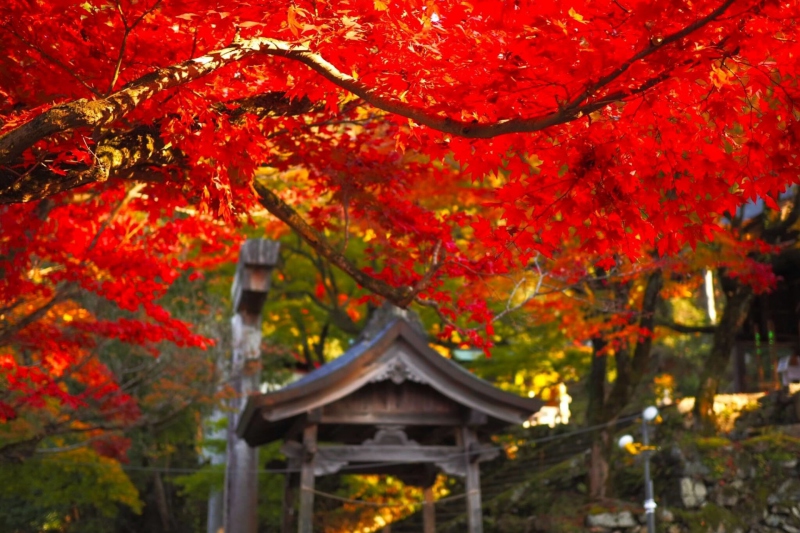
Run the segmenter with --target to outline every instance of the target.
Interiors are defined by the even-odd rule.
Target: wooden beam
[[[442,446],[400,445],[377,444],[379,445],[336,445],[320,447],[318,451],[319,457],[324,459],[349,462],[384,462],[419,463],[443,461],[458,456],[461,452],[461,448],[454,446]]]
[[[462,425],[464,421],[463,417],[452,415],[446,415],[419,413],[345,413],[325,414],[323,410],[321,424],[328,424],[387,425],[420,426],[449,426],[454,427]]]
[[[435,533],[435,507],[432,486],[424,487],[423,493],[424,495],[423,512],[423,533]]]
[[[317,425],[309,425],[304,429],[303,438],[304,457],[302,457],[301,473],[300,478],[300,503],[298,525],[298,533],[313,533],[313,516],[314,496],[315,478],[314,467],[317,451]]]
[[[291,459],[286,462],[288,470],[285,475],[284,482],[284,491],[282,509],[282,524],[281,533],[292,533],[296,528],[296,504],[299,476],[294,470],[300,465],[300,461]]]
[[[294,442],[294,439],[301,438],[302,433],[305,427],[308,423],[307,415],[304,414],[297,417],[286,432],[283,434],[283,438],[287,444],[290,442]]]
[[[475,450],[479,445],[475,431],[467,426],[460,428],[460,442],[462,446],[466,464],[466,489],[467,517],[468,533],[483,533],[482,513],[479,458],[474,456],[471,450]]]
[[[467,414],[466,421],[466,425],[471,427],[484,425],[488,423],[488,417],[486,413],[472,409],[470,409]]]
[[[467,469],[467,463],[491,460],[497,456],[498,450],[490,445],[481,446],[476,440],[469,451],[459,446],[426,446],[413,443],[401,445],[380,444],[340,445],[323,446],[316,449],[314,458],[313,471],[316,476],[336,473],[343,465],[363,463],[395,463],[399,464],[432,463],[448,474],[465,477]],[[285,443],[281,450],[287,457],[301,459],[303,455],[308,453],[305,444],[302,448],[295,443]]]

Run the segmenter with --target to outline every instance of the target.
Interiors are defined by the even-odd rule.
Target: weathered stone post
[[[237,437],[235,430],[239,415],[249,395],[258,392],[260,371],[261,313],[271,282],[271,272],[278,263],[279,242],[262,239],[250,239],[242,245],[232,290],[233,301],[231,383],[237,395],[231,402],[228,423],[223,525],[225,533],[257,533],[257,499],[258,457],[257,448],[252,448],[243,440]]]

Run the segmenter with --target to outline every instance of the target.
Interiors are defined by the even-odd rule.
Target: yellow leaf
[[[727,71],[719,68],[715,66],[712,66],[710,77],[712,84],[718,89],[727,84],[729,79],[731,78],[731,74]]]
[[[299,32],[303,25],[302,23],[298,22],[297,17],[297,11],[294,6],[290,5],[288,10],[287,19],[289,28],[295,36],[299,36]]]
[[[340,19],[345,27],[350,28],[354,27],[358,28],[361,26],[358,22],[358,17],[352,17],[344,16]]]
[[[574,8],[569,8],[571,9],[567,12],[572,18],[578,22],[585,24],[588,22],[585,22],[583,16],[577,13]]]
[[[375,9],[379,11],[383,11],[388,9],[388,5],[381,0],[374,0],[374,5]]]

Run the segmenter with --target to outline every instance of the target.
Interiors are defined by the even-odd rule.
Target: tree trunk
[[[170,531],[170,525],[169,508],[166,496],[166,492],[161,477],[160,472],[156,472],[154,476],[154,497],[156,501],[156,505],[162,527],[162,531],[166,532]]]
[[[589,427],[596,426],[604,422],[603,420],[607,374],[607,356],[604,350],[607,344],[604,339],[597,337],[592,339],[593,352],[592,356],[589,379],[587,386],[588,392],[588,400],[586,416],[586,422]],[[593,435],[588,467],[589,473],[588,480],[590,500],[598,500],[606,497],[606,489],[608,480],[609,462],[603,443],[608,437],[608,431],[601,431]]]
[[[714,398],[718,391],[721,378],[726,368],[731,356],[736,336],[745,320],[754,296],[752,288],[728,277],[723,283],[728,286],[725,291],[727,299],[720,321],[714,333],[712,348],[701,372],[699,386],[696,394],[693,414],[696,428],[706,433],[713,433],[716,429],[716,417],[713,409],[714,403]]]
[[[607,497],[607,489],[609,482],[609,461],[611,450],[610,444],[611,440],[611,434],[609,428],[604,428],[596,433],[592,441],[589,458],[589,496],[592,501],[596,501],[601,500]]]
[[[652,343],[652,335],[640,335],[631,353],[627,350],[619,349],[615,354],[617,377],[611,389],[607,394],[607,355],[603,353],[607,343],[602,339],[597,337],[592,340],[593,352],[588,387],[589,398],[586,419],[588,427],[605,425],[594,432],[589,459],[589,495],[592,500],[598,500],[606,497],[609,478],[609,461],[612,449],[613,423],[628,404],[634,392],[647,372],[649,366]],[[649,275],[640,311],[638,324],[641,329],[652,331],[654,327],[654,315],[663,281],[662,271],[658,270]]]

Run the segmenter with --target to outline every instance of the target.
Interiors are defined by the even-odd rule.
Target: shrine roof
[[[400,386],[406,382],[427,386],[470,412],[481,413],[492,428],[522,423],[541,408],[541,400],[524,398],[502,390],[470,373],[457,363],[444,357],[431,348],[420,329],[403,318],[394,318],[380,329],[376,327],[368,328],[364,335],[340,357],[311,372],[301,379],[277,391],[251,396],[239,420],[237,433],[252,446],[281,439],[298,418],[320,410],[370,384],[388,381]]]

